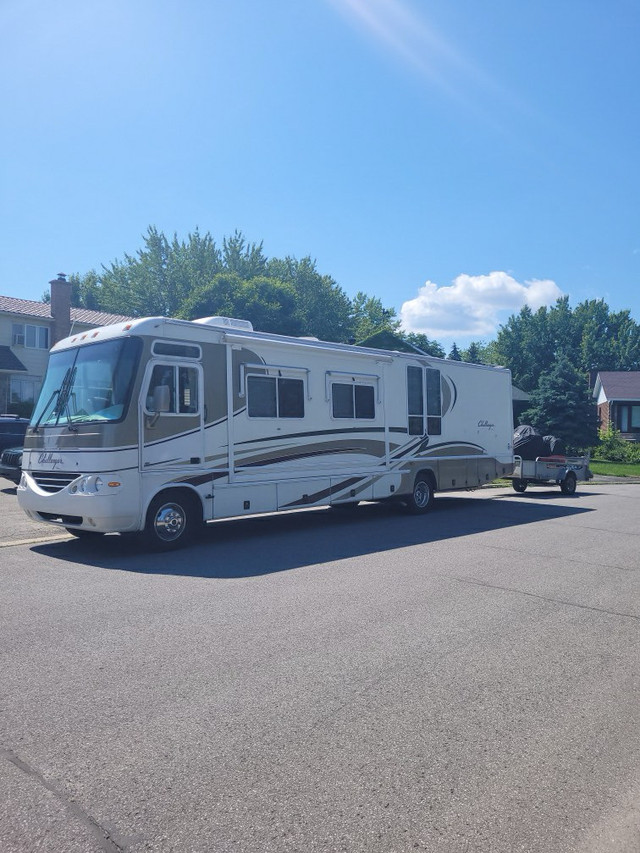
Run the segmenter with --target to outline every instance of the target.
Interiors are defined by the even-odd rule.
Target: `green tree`
[[[317,271],[316,262],[309,257],[305,257],[300,260],[290,257],[282,259],[270,259],[266,266],[266,275],[291,286],[296,294],[295,314],[296,326],[302,335],[315,336],[323,340],[347,342],[349,338],[350,332],[351,301],[331,276],[321,274]]]
[[[552,434],[562,439],[570,452],[583,450],[596,444],[598,437],[598,422],[596,405],[590,393],[585,375],[579,372],[566,355],[560,355],[552,369],[542,373],[538,387],[531,393],[531,407],[520,416],[523,423],[530,423],[543,434]]]
[[[243,279],[247,280],[266,274],[267,259],[264,255],[262,242],[258,244],[254,243],[249,244],[242,233],[236,230],[232,236],[223,238],[222,260],[224,269],[229,272],[235,273]]]
[[[223,272],[218,274],[207,284],[197,289],[183,304],[180,314],[184,319],[195,319],[199,317],[220,315],[250,320],[256,330],[273,332],[277,334],[300,335],[301,331],[299,320],[296,314],[296,294],[291,285],[273,278],[257,276],[245,281],[237,272]]]
[[[425,353],[434,357],[441,358],[445,358],[445,351],[437,341],[429,339],[425,333],[401,333],[401,336],[410,343],[417,347]]]
[[[482,353],[481,344],[475,342],[471,342],[468,348],[462,352],[461,356],[463,361],[469,363],[478,364],[482,364]]]
[[[543,372],[548,372],[562,355],[568,358],[577,369],[584,373],[595,370],[631,370],[640,368],[640,326],[632,320],[628,311],[612,312],[603,300],[588,300],[581,303],[572,311],[567,297],[561,297],[552,308],[544,307],[533,313],[527,306],[500,328],[490,359],[491,363],[502,363],[511,369],[514,383],[525,390],[531,391],[536,387]]]
[[[360,291],[356,295],[352,302],[351,313],[351,335],[357,341],[361,341],[382,330],[397,332],[400,326],[400,322],[397,318],[395,308],[385,308],[379,298],[370,296]]]
[[[456,343],[453,342],[451,349],[447,358],[451,360],[458,361],[462,361],[462,357]]]

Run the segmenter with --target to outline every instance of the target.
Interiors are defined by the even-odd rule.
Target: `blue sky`
[[[532,2],[456,0],[73,0],[1,0],[0,5],[2,105],[0,112],[0,293],[38,300],[56,272],[84,272],[139,249],[148,224],[183,238],[197,227],[219,240],[239,228],[250,241],[263,241],[267,256],[313,256],[320,272],[332,275],[351,297],[360,289],[398,309],[406,328],[424,332],[445,344],[492,339],[499,323],[526,304],[536,308],[568,293],[572,306],[587,298],[604,298],[613,310],[627,309],[640,322],[640,106],[640,8],[635,0],[538,0]]]

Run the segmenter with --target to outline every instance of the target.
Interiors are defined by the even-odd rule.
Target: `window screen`
[[[257,417],[304,418],[304,384],[303,380],[283,377],[257,376],[253,375],[247,377],[247,412],[249,417]]]
[[[424,401],[423,372],[423,368],[409,366],[407,369],[407,385],[408,417],[409,435],[424,435]]]
[[[373,386],[350,383],[332,383],[332,412],[334,418],[365,419],[375,419],[375,390]]]

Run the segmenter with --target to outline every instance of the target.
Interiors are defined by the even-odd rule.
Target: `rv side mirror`
[[[159,385],[154,388],[153,393],[153,411],[158,414],[170,411],[171,396],[170,387],[167,385]]]

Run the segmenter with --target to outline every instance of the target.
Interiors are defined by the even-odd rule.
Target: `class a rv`
[[[397,352],[255,332],[248,321],[217,317],[188,321],[158,317],[135,320],[67,337],[52,348],[44,383],[27,432],[18,500],[32,520],[50,522],[80,537],[113,532],[139,532],[155,549],[172,548],[187,542],[203,522],[235,516],[322,506],[351,507],[362,501],[397,501],[416,514],[430,509],[435,491],[475,488],[513,471],[511,376],[506,369],[434,358],[423,354]]]

